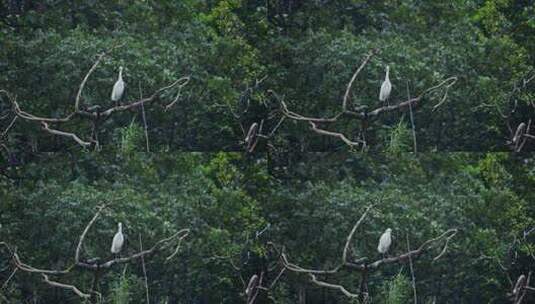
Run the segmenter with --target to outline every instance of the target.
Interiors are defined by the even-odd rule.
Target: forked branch
[[[289,261],[287,255],[283,248],[281,249],[280,258],[282,265],[288,270],[296,273],[305,274],[309,277],[311,282],[319,286],[337,290],[341,292],[346,296],[352,298],[358,298],[362,301],[367,301],[368,297],[367,282],[369,273],[375,271],[385,264],[400,263],[411,263],[425,253],[441,244],[443,244],[439,253],[433,259],[434,262],[441,258],[447,251],[449,242],[457,233],[457,229],[449,229],[437,237],[424,241],[417,249],[411,250],[407,247],[407,251],[391,257],[384,257],[371,262],[366,257],[354,258],[350,256],[350,247],[355,237],[356,232],[363,222],[373,206],[367,207],[348,235],[342,253],[341,262],[333,268],[325,270],[321,269],[308,269],[300,266]],[[332,275],[338,273],[343,270],[361,272],[361,280],[360,289],[358,293],[351,292],[342,285],[330,283],[316,278],[320,275]]]
[[[359,146],[366,147],[366,142],[364,134],[366,130],[363,128],[361,138],[354,140],[349,139],[347,136],[340,132],[328,130],[318,124],[328,124],[337,122],[343,117],[347,117],[357,119],[366,122],[371,119],[377,118],[383,113],[395,111],[407,108],[412,108],[422,101],[424,97],[438,91],[442,92],[439,102],[433,106],[433,111],[439,108],[447,99],[449,89],[457,82],[457,77],[450,77],[431,87],[425,90],[418,97],[412,97],[408,96],[407,100],[389,105],[383,105],[370,110],[367,105],[361,105],[350,107],[350,96],[354,86],[354,83],[360,73],[371,60],[375,54],[379,53],[379,49],[374,49],[366,56],[351,78],[347,85],[343,98],[341,110],[337,113],[330,117],[311,117],[300,114],[290,110],[285,102],[272,90],[268,91],[279,101],[283,115],[289,119],[308,122],[312,131],[318,134],[337,138],[350,147]],[[362,124],[367,126],[367,122]]]
[[[182,88],[188,84],[190,80],[189,76],[182,77],[176,80],[172,83],[156,90],[153,94],[148,97],[140,96],[138,100],[135,100],[122,105],[117,105],[104,109],[99,105],[88,107],[83,107],[83,91],[86,86],[88,80],[101,62],[104,57],[108,55],[114,50],[122,46],[122,44],[114,46],[108,50],[98,55],[96,60],[83,78],[78,88],[74,103],[74,110],[63,117],[48,117],[36,115],[22,110],[15,97],[4,90],[0,90],[0,93],[4,93],[12,105],[12,109],[16,116],[25,120],[39,123],[44,131],[54,135],[68,138],[74,141],[79,145],[86,148],[92,145],[99,148],[98,135],[98,129],[102,122],[110,117],[113,113],[127,111],[144,105],[156,101],[161,94],[172,89],[178,88],[179,93]],[[63,124],[75,120],[75,118],[90,121],[92,128],[92,139],[83,141],[82,137],[72,132],[60,130],[56,127],[49,126],[52,124]],[[180,95],[178,92],[176,99],[164,107],[167,112],[176,102]]]
[[[83,244],[91,227],[109,204],[105,204],[98,207],[96,212],[86,226],[80,236],[74,255],[74,263],[66,269],[60,270],[56,270],[36,268],[32,266],[22,262],[18,253],[10,248],[8,244],[4,242],[0,242],[0,246],[4,246],[8,251],[15,268],[24,272],[40,274],[43,278],[44,282],[51,286],[69,290],[82,298],[90,298],[94,295],[100,297],[100,294],[94,290],[87,292],[81,291],[81,289],[73,285],[59,282],[55,280],[50,279],[50,275],[58,276],[65,275],[76,269],[85,269],[93,272],[95,279],[95,287],[100,272],[111,268],[114,264],[125,263],[138,259],[143,259],[157,252],[170,247],[174,244],[176,246],[172,254],[167,257],[166,261],[168,261],[176,255],[180,247],[180,242],[189,235],[190,229],[182,229],[176,232],[172,235],[158,241],[150,248],[145,250],[141,249],[137,252],[124,257],[111,258],[102,262],[100,258],[91,258],[86,260],[82,260],[81,255]]]

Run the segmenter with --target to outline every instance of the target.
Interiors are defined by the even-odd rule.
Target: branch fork
[[[375,55],[379,53],[379,49],[372,49],[365,57],[360,65],[354,73],[346,87],[345,93],[343,97],[341,110],[332,117],[309,117],[290,110],[285,102],[272,90],[268,91],[278,99],[284,116],[290,119],[298,121],[306,121],[310,126],[311,130],[318,134],[337,138],[350,147],[366,147],[365,133],[369,120],[379,117],[383,113],[410,108],[417,106],[425,96],[435,92],[441,92],[442,96],[437,104],[433,106],[433,111],[439,108],[447,99],[449,88],[453,86],[457,81],[457,77],[450,77],[440,82],[440,83],[425,90],[418,97],[412,97],[408,96],[407,100],[391,105],[384,105],[371,110],[365,105],[351,105],[350,94],[353,88],[354,83],[360,73]],[[328,130],[320,126],[320,124],[329,124],[337,122],[341,117],[349,117],[362,121],[362,130],[360,138],[352,140],[342,133]]]
[[[102,122],[110,117],[113,113],[127,111],[138,107],[142,107],[146,104],[156,101],[161,94],[174,88],[178,88],[178,93],[174,100],[163,108],[167,111],[172,108],[179,98],[181,89],[189,83],[191,77],[187,76],[179,78],[172,83],[155,91],[151,96],[145,97],[140,96],[138,100],[133,101],[123,105],[117,105],[104,109],[98,105],[88,107],[84,107],[82,94],[87,82],[91,75],[97,68],[103,58],[111,53],[115,49],[123,46],[124,44],[114,46],[98,55],[96,60],[82,80],[79,86],[74,102],[73,111],[67,115],[59,118],[38,116],[22,110],[19,104],[15,98],[5,90],[0,90],[0,93],[4,93],[8,98],[12,105],[15,116],[25,120],[35,122],[40,124],[43,130],[53,135],[69,138],[74,141],[79,145],[85,148],[92,146],[99,147],[98,136],[98,129]],[[82,139],[82,137],[72,132],[63,131],[51,126],[51,124],[63,124],[74,120],[75,118],[84,119],[90,121],[92,128],[92,134],[90,139]],[[10,129],[11,125],[5,132]]]
[[[288,256],[283,247],[280,251],[280,259],[283,266],[289,271],[307,275],[313,284],[323,287],[337,290],[349,298],[357,298],[362,302],[366,303],[369,297],[368,292],[368,279],[369,273],[376,271],[383,265],[397,263],[411,263],[425,253],[427,253],[430,249],[438,247],[438,244],[443,244],[440,253],[433,258],[433,262],[441,258],[447,251],[449,242],[457,233],[458,229],[449,229],[437,237],[427,240],[420,245],[417,249],[411,250],[407,247],[407,252],[391,257],[386,257],[373,261],[366,257],[356,257],[351,254],[350,245],[355,237],[357,230],[373,207],[373,204],[367,208],[348,234],[341,256],[341,260],[335,267],[326,270],[320,269],[308,269],[300,266],[289,261]],[[339,284],[334,284],[318,279],[319,275],[326,276],[336,274],[343,270],[358,272],[362,275],[358,293],[350,291],[345,287]],[[276,248],[274,244],[270,243],[272,247]]]
[[[189,235],[190,229],[181,229],[170,236],[160,240],[147,250],[140,249],[140,251],[124,257],[111,258],[103,261],[99,258],[92,258],[82,259],[82,248],[88,232],[97,219],[108,204],[105,204],[98,207],[96,212],[93,217],[88,223],[80,236],[74,255],[74,263],[65,269],[61,270],[39,269],[22,262],[17,252],[11,249],[9,245],[4,242],[0,242],[0,246],[4,246],[11,255],[15,270],[19,270],[30,273],[40,274],[44,282],[51,286],[69,290],[81,298],[88,299],[94,296],[101,298],[101,296],[96,290],[99,278],[102,271],[109,270],[113,265],[131,262],[137,259],[143,260],[152,255],[174,245],[174,252],[166,258],[166,262],[173,258],[179,250],[181,241]],[[68,274],[76,269],[92,271],[94,276],[93,284],[93,288],[87,292],[81,291],[81,289],[71,284],[61,283],[55,280],[50,279],[50,276],[59,276]]]

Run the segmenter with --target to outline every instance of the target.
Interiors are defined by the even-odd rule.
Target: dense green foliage
[[[438,110],[431,111],[441,96],[426,96],[416,110],[415,119],[419,150],[468,151],[507,150],[506,141],[513,137],[508,125],[513,129],[534,116],[534,80],[522,87],[523,81],[533,75],[535,47],[534,4],[527,0],[385,1],[347,0],[333,1],[276,0],[132,1],[52,1],[2,0],[0,7],[0,87],[15,95],[23,110],[39,116],[62,117],[71,112],[78,86],[99,52],[121,43],[125,46],[113,51],[91,76],[83,95],[86,105],[109,106],[110,93],[119,65],[124,66],[127,86],[126,101],[137,99],[140,88],[145,96],[181,76],[190,75],[192,80],[182,92],[180,100],[172,110],[166,111],[155,105],[147,107],[152,150],[241,150],[240,142],[244,137],[240,124],[247,128],[254,122],[265,120],[265,130],[272,130],[281,116],[278,103],[266,92],[271,89],[283,96],[291,109],[309,116],[330,116],[340,109],[343,93],[352,73],[371,49],[378,48],[382,51],[369,63],[356,81],[352,96],[353,104],[378,106],[378,93],[386,64],[391,66],[393,83],[392,104],[406,99],[408,84],[411,95],[415,96],[448,77],[457,76],[459,81],[449,90],[447,100]],[[313,151],[347,149],[340,140],[312,133],[306,123],[286,120],[269,143],[282,150]],[[37,123],[19,120],[6,140],[16,150],[61,151],[78,147],[72,140],[42,132]],[[405,112],[393,111],[380,116],[367,127],[366,137],[372,149],[383,151],[389,147],[392,130],[411,128]],[[100,141],[105,146],[113,142],[119,131],[134,119],[136,125],[142,125],[138,111],[116,114],[101,127]],[[327,128],[356,138],[362,129],[359,120],[346,118]],[[76,120],[59,128],[88,137],[92,128],[87,122]],[[263,76],[268,78],[248,96],[250,105],[246,112],[241,94]],[[0,110],[3,116],[9,113],[10,104],[3,95]],[[404,151],[412,148],[410,136],[400,138]],[[172,101],[176,92],[170,92],[159,103]],[[236,120],[228,106],[242,115]],[[507,119],[502,117],[511,111],[516,102],[517,108]],[[7,127],[10,119],[1,120],[1,127]],[[258,149],[265,149],[267,143],[262,140]],[[524,149],[533,150],[532,140]]]
[[[266,242],[285,246],[292,261],[307,267],[327,269],[337,264],[347,234],[366,206],[376,201],[376,206],[360,230],[353,248],[361,256],[376,257],[377,240],[386,227],[393,227],[394,242],[392,254],[404,252],[408,233],[412,248],[452,227],[461,230],[452,240],[446,253],[439,261],[431,262],[439,248],[413,262],[418,295],[422,303],[435,299],[441,303],[504,303],[511,288],[506,277],[513,278],[534,269],[534,234],[524,237],[524,232],[535,225],[534,192],[535,182],[534,157],[517,157],[504,154],[468,154],[370,157],[339,154],[299,154],[282,157],[252,158],[238,154],[195,154],[155,155],[122,153],[115,155],[34,155],[15,168],[11,168],[1,180],[2,211],[0,217],[2,240],[16,247],[23,261],[35,267],[60,269],[72,263],[74,250],[81,232],[101,202],[116,200],[92,228],[83,249],[85,255],[107,257],[117,220],[124,223],[127,242],[125,254],[138,251],[140,235],[145,248],[181,228],[191,228],[192,232],[172,262],[164,261],[169,252],[146,259],[151,302],[188,303],[239,303],[244,301],[241,277],[246,280],[275,259]],[[127,265],[117,265],[104,275],[98,287],[107,303],[142,302],[145,296],[140,261]],[[370,293],[374,303],[405,303],[413,300],[408,264],[391,264],[370,276]],[[2,292],[2,302],[33,301],[44,303],[61,301],[78,302],[77,297],[65,290],[51,288],[36,275],[18,272]],[[340,293],[316,287],[306,277],[287,272],[268,294],[275,303],[297,303],[300,291],[307,295],[307,303],[350,303]],[[351,290],[357,290],[359,273],[344,273],[328,277],[330,281],[342,284]],[[91,273],[78,272],[60,278],[86,290],[91,286]],[[1,248],[0,282],[4,282],[13,269]],[[258,303],[269,303],[266,293],[261,293]],[[271,227],[258,237],[254,235],[269,223]],[[506,273],[500,268],[500,264],[508,268]]]
[[[393,228],[393,246],[388,254],[401,254],[453,228],[459,229],[438,261],[439,246],[415,258],[413,274],[407,262],[382,265],[366,279],[371,303],[412,303],[414,274],[419,303],[510,303],[511,281],[535,269],[535,155],[503,153],[525,141],[522,152],[535,151],[535,120],[529,134],[514,133],[535,118],[535,6],[532,0],[464,0],[442,1],[394,0],[68,0],[0,0],[0,303],[79,303],[82,299],[70,290],[50,286],[40,274],[17,268],[14,250],[25,264],[42,269],[64,269],[74,264],[74,253],[82,232],[101,204],[109,203],[88,233],[81,249],[84,258],[111,259],[110,243],[119,221],[125,225],[126,244],[121,254],[127,256],[146,249],[185,227],[191,230],[172,259],[173,245],[145,258],[146,276],[139,258],[99,273],[73,267],[68,274],[50,276],[53,280],[102,294],[102,303],[144,303],[149,290],[150,303],[245,303],[245,285],[253,274],[265,273],[264,286],[274,281],[281,267],[277,250],[284,248],[291,262],[306,268],[330,269],[338,264],[348,233],[367,207],[374,204],[349,249],[350,253],[378,260],[377,241],[387,226]],[[336,290],[318,287],[307,276],[286,270],[269,290],[260,290],[256,303],[357,303]],[[346,145],[340,138],[314,132],[313,125],[284,110],[284,102],[289,110],[307,117],[338,117],[334,122],[318,122],[316,127],[343,134],[351,140],[366,140],[366,147]],[[319,278],[358,293],[362,272],[343,271]],[[109,97],[120,66],[124,67],[125,97],[115,105]],[[377,100],[386,66],[390,67],[393,90],[386,106]],[[254,123],[263,125],[254,152],[239,154],[255,140],[247,141],[246,133]],[[348,106],[339,117],[348,83],[368,54],[375,51],[348,91]],[[81,84],[95,62],[99,62],[79,94]],[[179,85],[167,87],[182,76],[190,80]],[[398,106],[410,98],[422,98],[408,106]],[[143,97],[150,99],[142,105],[135,102]],[[523,302],[535,301],[532,293]]]

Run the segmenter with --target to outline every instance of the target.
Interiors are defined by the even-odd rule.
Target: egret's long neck
[[[122,80],[122,68],[119,72],[119,76],[118,79],[121,80]]]
[[[122,225],[119,225],[118,228],[118,232],[121,233],[122,233]]]
[[[388,80],[389,80],[389,68],[387,68],[386,71],[385,81]]]

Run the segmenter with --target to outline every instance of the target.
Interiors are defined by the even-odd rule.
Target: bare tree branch
[[[52,134],[67,137],[72,139],[80,145],[84,147],[87,147],[91,145],[91,142],[85,141],[81,139],[75,134],[70,132],[66,132],[50,128],[47,122],[42,121],[41,123],[43,128],[43,129]]]
[[[6,128],[0,135],[0,140],[6,136],[9,131],[14,125],[18,117],[19,116],[15,116],[10,123]]]
[[[141,248],[139,252],[130,255],[125,257],[114,258],[101,263],[100,258],[92,258],[85,261],[81,261],[81,251],[88,232],[99,216],[109,203],[98,206],[96,212],[86,226],[80,236],[74,255],[74,264],[63,270],[53,270],[36,268],[22,262],[18,254],[14,251],[4,242],[0,242],[0,246],[4,246],[11,253],[13,262],[16,268],[29,273],[37,273],[42,275],[46,283],[52,286],[70,290],[81,298],[90,298],[92,293],[100,297],[100,294],[94,290],[91,290],[90,293],[83,292],[75,286],[55,281],[49,279],[48,275],[64,275],[70,273],[74,268],[86,269],[94,272],[95,276],[94,287],[96,286],[96,281],[99,276],[99,272],[109,268],[116,264],[129,262],[139,258],[144,264],[144,258],[152,254],[169,247],[177,241],[178,245],[172,254],[166,260],[170,259],[179,251],[180,243],[189,233],[190,229],[181,229],[169,237],[160,240],[153,245],[150,249],[144,250]]]
[[[383,113],[399,110],[408,107],[412,115],[412,107],[416,106],[425,96],[442,89],[443,93],[438,103],[433,107],[433,111],[440,107],[447,99],[449,88],[453,86],[457,81],[457,77],[450,77],[431,87],[423,91],[419,96],[412,98],[409,96],[407,100],[393,105],[384,105],[368,111],[368,106],[363,105],[351,110],[349,109],[350,93],[353,88],[353,85],[357,77],[371,59],[380,50],[374,49],[365,57],[358,69],[354,73],[347,86],[342,102],[342,108],[338,113],[331,117],[311,117],[305,116],[290,110],[284,101],[276,93],[271,90],[267,92],[271,94],[279,101],[283,115],[291,119],[299,121],[307,121],[311,127],[311,130],[318,134],[335,137],[342,141],[347,145],[352,147],[362,145],[362,147],[366,147],[366,141],[361,139],[357,140],[351,140],[346,136],[340,132],[330,131],[318,126],[318,123],[332,123],[336,122],[341,118],[346,116],[360,120],[365,121],[378,117]],[[363,126],[362,134],[362,138],[365,138],[365,129]]]
[[[151,96],[134,101],[124,105],[117,105],[101,111],[101,106],[96,106],[82,109],[82,94],[89,78],[96,69],[103,58],[115,49],[122,46],[122,44],[113,46],[108,50],[98,55],[95,62],[80,83],[74,103],[74,110],[65,116],[60,118],[38,116],[22,110],[16,99],[5,90],[0,90],[0,93],[4,93],[12,104],[14,113],[19,117],[28,121],[32,121],[40,123],[44,130],[51,134],[68,138],[74,141],[82,147],[87,147],[93,144],[97,147],[99,146],[98,137],[98,126],[100,126],[100,121],[108,119],[113,113],[130,110],[137,107],[144,107],[144,104],[152,102],[158,99],[159,95],[164,92],[177,87],[179,91],[175,100],[166,106],[164,110],[168,110],[175,104],[179,97],[181,88],[188,84],[190,80],[189,76],[179,78],[169,85],[156,90]],[[78,118],[90,120],[92,126],[93,139],[89,141],[82,140],[81,137],[74,133],[59,130],[50,126],[50,124],[58,124],[73,121],[74,118]]]
[[[144,280],[146,299],[146,303],[149,304],[150,304],[149,290],[148,283],[147,275],[144,257],[142,256],[141,258],[143,274],[144,276]],[[143,248],[141,234],[139,234],[139,237],[140,251],[143,251]]]
[[[413,294],[414,304],[417,304],[417,298],[416,281],[414,273],[413,265],[411,256],[409,256],[409,267],[411,274],[411,279],[412,277],[411,283],[413,291]],[[409,240],[409,236],[407,233],[406,235],[407,251],[409,252],[411,251],[410,246]]]
[[[345,288],[341,285],[333,284],[318,280],[314,274],[309,274],[313,283],[319,286],[338,290],[343,293],[346,297],[352,298],[356,298],[361,297],[361,294],[357,293],[358,294],[350,292]]]
[[[343,105],[342,107],[344,111],[346,111],[348,107],[349,97],[353,84],[359,74],[363,69],[368,62],[370,61],[373,56],[379,52],[379,49],[374,49],[367,55],[359,67],[355,72],[352,77],[347,86],[346,91],[344,95],[343,101]]]
[[[264,274],[263,271],[259,276],[255,274],[250,278],[249,282],[245,291],[245,294],[247,298],[246,304],[253,304],[255,301],[259,293],[259,288],[257,287],[261,286]]]
[[[46,283],[52,286],[70,290],[80,297],[88,299],[92,296],[90,294],[82,292],[78,288],[73,285],[65,284],[50,280],[48,276],[46,274],[42,273],[43,278]]]
[[[85,76],[82,81],[80,85],[76,96],[74,109],[76,113],[77,112],[79,111],[81,102],[81,98],[82,92],[90,76],[94,71],[97,67],[103,58],[104,57],[110,53],[115,49],[124,46],[124,43],[122,43],[114,46],[107,51],[105,51],[98,55],[97,59]]]
[[[354,235],[356,231],[367,215],[370,210],[372,209],[373,205],[369,205],[366,209],[360,218],[353,227],[349,234],[348,234],[342,255],[342,262],[344,263],[348,262],[348,256],[350,243],[352,242]],[[356,261],[353,262],[355,263],[359,263],[364,261],[368,258],[364,257]]]
[[[444,255],[447,250],[449,241],[456,235],[458,229],[449,229],[437,237],[424,241],[417,249],[412,250],[408,246],[407,252],[391,257],[385,257],[370,263],[366,257],[364,257],[351,261],[349,255],[350,249],[350,245],[358,228],[364,220],[366,216],[374,205],[367,207],[362,215],[353,227],[348,235],[342,252],[341,263],[331,269],[326,270],[316,269],[308,269],[292,263],[288,261],[288,259],[283,247],[280,253],[280,260],[284,268],[296,273],[307,274],[310,278],[312,283],[324,287],[338,290],[348,297],[353,298],[358,298],[364,302],[368,300],[368,272],[378,270],[382,265],[401,262],[409,262],[412,268],[413,259],[417,258],[425,252],[436,247],[437,243],[444,241],[444,244],[439,254],[432,260],[435,261]],[[317,275],[328,275],[335,274],[344,269],[351,271],[356,271],[362,274],[360,289],[358,293],[351,292],[341,285],[330,283],[317,279]],[[276,250],[277,250],[275,245],[268,243]]]

